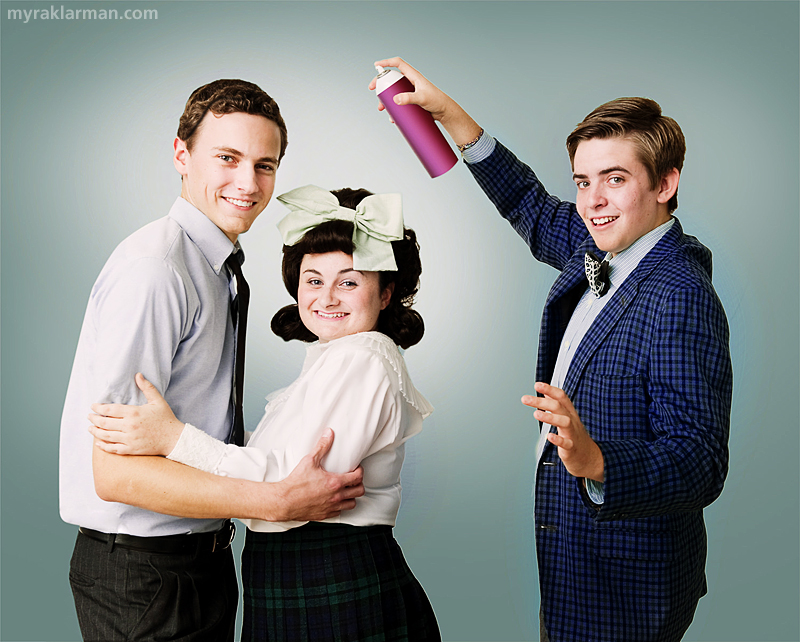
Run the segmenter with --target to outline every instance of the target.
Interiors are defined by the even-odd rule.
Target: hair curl
[[[651,189],[656,189],[661,181],[673,168],[682,169],[686,150],[685,139],[680,127],[674,119],[663,115],[659,104],[651,99],[638,97],[626,97],[613,100],[598,107],[585,117],[567,138],[566,144],[570,160],[574,165],[574,159],[579,143],[592,139],[624,138],[632,141],[636,149],[638,158],[647,170]],[[677,190],[668,203],[669,213],[674,212],[678,207]]]
[[[378,272],[381,292],[394,283],[394,288],[389,304],[380,312],[377,330],[392,339],[396,344],[405,349],[417,344],[424,334],[424,323],[420,314],[411,308],[418,290],[422,267],[415,231],[404,227],[404,236],[402,240],[391,242],[398,270]],[[354,250],[352,221],[334,220],[322,223],[309,231],[293,246],[284,246],[282,269],[284,283],[290,295],[297,301],[300,267],[303,257],[307,254],[319,254],[339,251],[352,255]],[[297,303],[279,309],[272,319],[271,326],[273,332],[286,341],[296,339],[306,342],[316,341],[318,337],[305,327],[300,319]],[[343,189],[332,191],[342,207],[355,209],[359,202],[372,193],[364,189]]]
[[[192,150],[194,140],[203,119],[209,111],[216,115],[220,115],[240,112],[265,117],[277,125],[281,136],[280,161],[284,156],[288,142],[286,126],[276,102],[256,84],[238,79],[220,79],[200,87],[191,94],[179,122],[177,137],[185,143],[188,150]]]

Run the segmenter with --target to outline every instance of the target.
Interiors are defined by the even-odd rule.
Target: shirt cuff
[[[494,151],[496,143],[495,139],[485,131],[484,131],[476,143],[462,152],[462,156],[467,164],[475,164],[487,158]]]
[[[227,446],[221,441],[216,439],[199,429],[187,423],[184,428],[177,443],[167,458],[206,472],[216,473]]]
[[[604,504],[604,484],[591,479],[586,478],[585,481],[587,494],[592,501],[596,504]]]

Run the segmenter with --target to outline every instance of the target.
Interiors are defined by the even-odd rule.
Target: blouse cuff
[[[203,471],[215,473],[221,461],[226,448],[225,444],[192,425],[186,423],[177,443],[167,458]]]

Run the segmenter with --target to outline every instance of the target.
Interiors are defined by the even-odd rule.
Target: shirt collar
[[[233,253],[239,254],[241,264],[244,260],[244,253],[238,241],[234,245],[230,240],[208,217],[182,197],[178,197],[167,215],[174,220],[184,231],[199,249],[215,273],[219,274],[227,258]]]
[[[641,237],[630,246],[613,257],[608,253],[605,258],[609,259],[609,277],[612,286],[619,287],[641,261],[655,246],[674,224],[675,220],[672,216],[669,220]]]

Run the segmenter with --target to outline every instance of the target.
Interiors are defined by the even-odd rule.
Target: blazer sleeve
[[[560,271],[579,246],[587,239],[588,231],[573,203],[560,200],[547,192],[531,168],[523,163],[509,150],[497,141],[494,151],[485,159],[477,163],[467,165],[479,185],[501,214],[514,228],[527,244],[536,259],[552,266]]]
[[[674,512],[700,510],[715,500],[721,492],[728,468],[728,443],[732,390],[732,370],[730,361],[728,324],[721,304],[710,285],[706,287],[685,287],[672,292],[662,303],[654,326],[648,372],[644,378],[648,400],[646,420],[652,440],[632,439],[598,442],[605,461],[605,501],[595,516],[599,521],[653,516]]]

